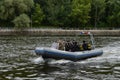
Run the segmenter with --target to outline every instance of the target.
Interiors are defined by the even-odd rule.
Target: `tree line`
[[[51,26],[65,28],[101,28],[99,27],[106,28],[104,27],[113,28],[119,28],[120,26],[120,0],[0,0],[0,27],[13,27],[18,28],[37,27],[46,26],[50,27]]]

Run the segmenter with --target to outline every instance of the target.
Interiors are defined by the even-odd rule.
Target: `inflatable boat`
[[[63,59],[74,61],[84,60],[85,59],[94,57],[99,56],[103,54],[103,51],[98,49],[95,50],[94,48],[94,50],[86,51],[72,52],[64,51],[51,48],[43,47],[39,47],[35,49],[35,53],[38,55],[39,55],[43,57],[43,59],[54,59],[58,60]]]
[[[64,59],[74,61],[84,60],[85,59],[94,57],[99,56],[103,54],[103,51],[99,49],[95,49],[94,40],[93,35],[89,32],[80,32],[80,35],[83,35],[81,34],[86,35],[90,35],[92,46],[92,50],[79,51],[75,52],[64,51],[52,48],[42,47],[37,47],[35,50],[35,52],[36,54],[41,56],[45,59],[55,59],[59,60],[60,59]]]

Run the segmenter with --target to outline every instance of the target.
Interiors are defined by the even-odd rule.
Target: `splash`
[[[63,64],[68,63],[73,61],[65,60],[53,60],[49,63],[52,64]]]
[[[102,48],[101,48],[103,51],[103,55],[94,59],[96,59],[97,62],[97,60],[100,61],[114,62],[114,59],[116,61],[120,60],[120,41],[115,41],[117,42],[113,42],[109,44]],[[111,61],[111,60],[112,60],[113,61]]]
[[[32,60],[32,62],[36,64],[44,63],[44,61],[42,57],[39,57]]]
[[[115,54],[119,54],[119,56],[120,56],[119,52],[120,54],[120,41],[116,42],[106,45],[108,46],[103,47],[103,48],[104,53],[112,54],[110,53]]]
[[[103,51],[103,55],[102,55],[98,57],[92,58],[82,61],[78,62],[79,63],[85,64],[86,63],[98,63],[111,62],[116,62],[120,61],[120,41],[115,41],[117,42],[112,42],[104,47],[103,48],[99,48],[97,49],[102,49]]]

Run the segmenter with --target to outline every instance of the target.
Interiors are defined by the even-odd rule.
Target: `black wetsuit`
[[[88,46],[87,43],[84,43],[82,46],[84,50],[88,50]]]

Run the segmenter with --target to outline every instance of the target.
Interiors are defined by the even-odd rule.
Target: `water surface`
[[[19,36],[20,37],[11,36],[13,37],[6,36],[4,37],[0,37],[0,80],[70,80],[74,79],[87,80],[119,80],[120,78],[120,37],[109,36],[109,37],[104,36],[100,37],[102,36],[95,37],[96,48],[99,48],[103,50],[104,52],[105,53],[101,56],[89,59],[84,60],[82,61],[74,62],[67,60],[53,60],[47,64],[46,64],[42,58],[37,56],[34,51],[35,47],[50,47],[52,42],[55,40],[61,39],[68,40],[76,40],[80,42],[82,42],[82,40],[89,40],[89,37],[82,37],[78,36],[74,37],[75,36],[69,37],[71,36],[65,37],[66,36],[56,37],[57,36],[47,37],[49,36],[43,37],[39,36],[33,37],[25,37]]]

